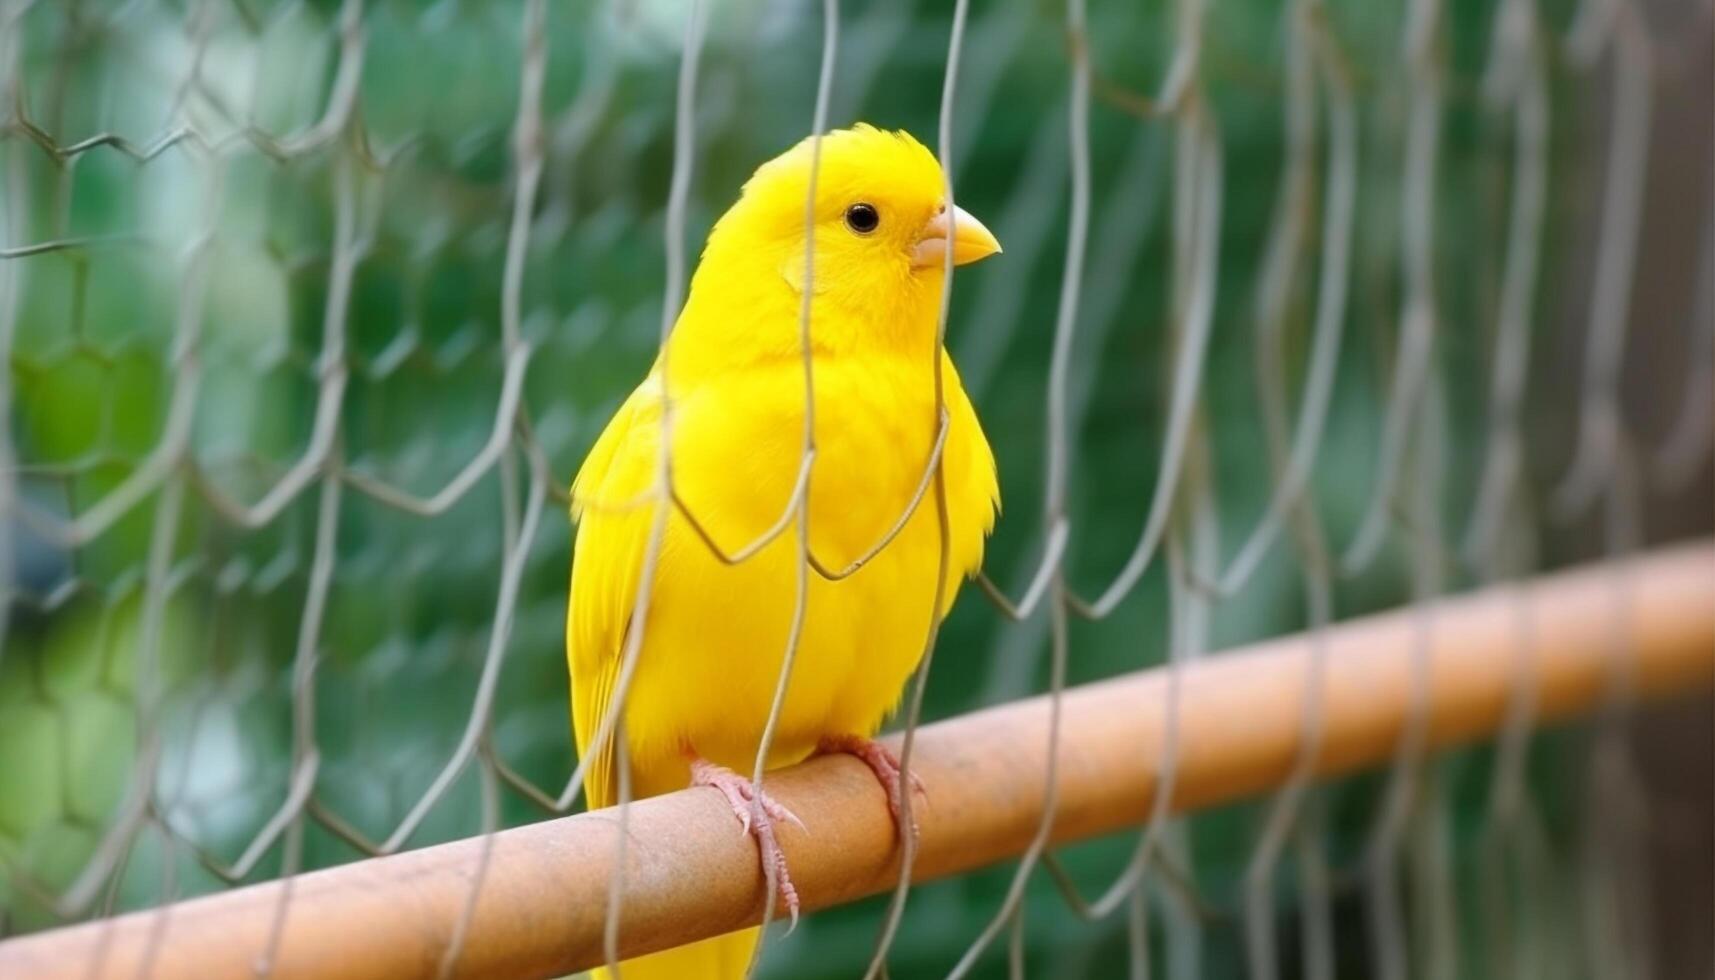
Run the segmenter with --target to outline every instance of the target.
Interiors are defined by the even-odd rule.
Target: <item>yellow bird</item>
[[[871,550],[905,514],[932,453],[936,421],[933,364],[939,364],[949,422],[943,454],[949,537],[943,608],[932,609],[941,544],[934,495],[926,495],[898,535],[858,572],[837,580],[812,572],[795,664],[767,767],[788,766],[818,751],[851,752],[875,770],[896,813],[897,759],[871,740],[921,659],[933,616],[945,616],[962,578],[976,571],[999,504],[994,458],[949,357],[935,346],[946,253],[961,265],[1001,251],[994,235],[963,209],[945,207],[943,176],[934,155],[908,134],[861,125],[823,136],[813,210],[813,273],[806,281],[806,208],[814,152],[810,138],[761,166],[711,232],[667,349],[596,440],[573,485],[572,516],[577,525],[567,629],[575,735],[580,756],[591,756],[584,783],[591,808],[614,805],[618,786],[613,744],[592,745],[612,704],[656,515],[653,501],[664,432],[670,432],[672,484],[680,501],[721,550],[731,555],[775,525],[790,505],[801,466],[806,393],[800,320],[803,288],[810,287],[815,455],[808,490],[808,548],[823,569],[841,569]],[[792,528],[740,564],[723,563],[676,507],[665,521],[634,677],[623,713],[631,790],[640,798],[701,784],[720,791],[778,872],[782,903],[795,918],[798,902],[772,827],[797,818],[764,795],[760,820],[752,821],[750,774],[788,645],[799,578],[799,544]],[[757,937],[751,929],[625,962],[625,978],[742,976]],[[663,394],[670,396],[670,419],[663,425]]]

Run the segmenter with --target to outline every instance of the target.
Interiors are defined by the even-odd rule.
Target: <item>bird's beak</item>
[[[950,210],[944,208],[933,216],[926,225],[913,251],[913,265],[918,268],[943,266],[950,237],[952,242],[953,263],[960,266],[1002,252],[1000,244],[993,234],[977,219],[961,208],[955,206]]]

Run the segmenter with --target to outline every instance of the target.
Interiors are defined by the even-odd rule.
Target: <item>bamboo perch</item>
[[[605,810],[322,871],[0,944],[0,978],[252,976],[287,888],[286,915],[272,977],[332,980],[434,975],[467,902],[485,847],[491,848],[480,894],[453,976],[547,977],[599,964],[618,822]],[[1497,590],[1446,600],[1433,613],[1429,740],[1437,747],[1484,738],[1501,724],[1516,663],[1520,602],[1530,609],[1537,706],[1545,719],[1587,712],[1600,703],[1616,651],[1629,656],[1639,697],[1708,691],[1715,682],[1715,543],[1705,541],[1642,555],[1625,566],[1598,566],[1550,576],[1513,591]],[[1041,817],[1048,700],[1039,696],[924,727],[913,763],[927,787],[917,880],[953,875],[1022,853]],[[715,792],[688,790],[634,804],[631,810],[619,947],[627,956],[720,933],[759,921],[764,895],[754,847]],[[1197,810],[1264,792],[1287,778],[1298,744],[1308,639],[1297,634],[1205,659],[1183,673],[1176,810]],[[1163,733],[1166,672],[1158,668],[1070,690],[1066,695],[1055,839],[1069,842],[1139,824],[1149,809]],[[895,881],[897,856],[891,819],[869,770],[851,758],[832,756],[769,776],[770,791],[805,820],[807,832],[787,828],[782,837],[806,911],[886,891]],[[1328,664],[1320,774],[1342,773],[1389,759],[1409,708],[1411,650],[1423,621],[1407,610],[1341,624],[1326,633]]]

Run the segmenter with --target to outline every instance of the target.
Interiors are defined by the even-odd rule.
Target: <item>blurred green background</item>
[[[444,486],[490,439],[506,362],[501,323],[524,33],[523,2],[50,1],[0,4],[8,108],[0,142],[6,246],[61,242],[2,260],[0,309],[11,327],[6,495],[39,514],[74,517],[135,474],[168,434],[171,399],[196,377],[180,508],[157,489],[95,539],[72,548],[8,511],[9,615],[0,657],[0,937],[60,922],[51,905],[92,858],[133,786],[148,784],[151,811],[93,908],[130,909],[223,887],[182,841],[232,862],[286,798],[293,759],[293,658],[305,612],[323,484],[319,477],[262,528],[237,527],[212,508],[205,487],[255,502],[307,452],[329,376],[326,325],[343,322],[348,379],[332,454],[350,471],[426,496]],[[666,0],[547,5],[543,170],[524,253],[519,326],[532,348],[522,403],[559,487],[654,355],[662,299],[663,229],[684,5]],[[443,514],[416,517],[347,485],[339,498],[326,616],[314,641],[315,800],[372,840],[389,835],[452,753],[467,723],[494,621],[503,544],[520,511],[526,461],[514,446]],[[948,341],[995,445],[1005,505],[988,572],[1016,594],[1040,551],[1045,379],[1066,242],[1068,60],[1061,7],[1028,2],[972,4],[953,131],[958,201],[997,232],[1006,255],[958,275]],[[1102,92],[1091,111],[1094,213],[1074,358],[1071,582],[1088,594],[1110,580],[1129,554],[1157,477],[1171,373],[1175,121],[1129,114],[1111,91],[1154,92],[1174,53],[1175,17],[1162,3],[1091,3],[1091,52]],[[1258,278],[1284,167],[1287,19],[1276,3],[1230,0],[1208,11],[1198,78],[1224,149],[1218,300],[1199,416],[1226,560],[1262,514],[1272,483],[1253,364]],[[1446,399],[1441,514],[1449,549],[1467,524],[1482,458],[1513,149],[1511,114],[1481,96],[1497,5],[1450,4],[1435,49],[1446,92],[1435,201],[1436,374]],[[1351,540],[1372,490],[1402,295],[1400,200],[1412,77],[1403,54],[1405,3],[1339,1],[1325,12],[1359,102],[1357,222],[1346,339],[1313,491],[1334,546]],[[1709,35],[1701,4],[1648,4],[1661,47],[1654,141],[1623,394],[1640,441],[1656,443],[1672,422],[1690,345],[1698,234],[1709,208]],[[1550,183],[1525,432],[1533,509],[1571,459],[1609,117],[1607,62],[1584,72],[1551,45]],[[697,90],[697,144],[687,244],[692,250],[753,168],[809,131],[820,47],[820,4],[754,0],[714,5]],[[522,776],[556,794],[572,768],[562,634],[570,536],[562,500],[553,499],[530,547],[491,726],[492,749]],[[844,2],[830,121],[906,128],[933,146],[951,17],[950,3]],[[1046,619],[1010,626],[971,589],[942,634],[926,710],[935,719],[1043,690],[1047,677]],[[1241,974],[1237,889],[1262,811],[1259,803],[1199,816],[1184,825],[1191,871],[1211,910],[1201,922],[1201,976]],[[1010,867],[917,888],[890,966],[894,977],[941,976],[999,906]],[[1112,618],[1073,627],[1069,675],[1077,683],[1164,662],[1170,616],[1160,561]],[[1334,876],[1341,975],[1366,976],[1366,929],[1351,878],[1383,781],[1371,775],[1330,788],[1311,806]],[[1112,977],[1128,962],[1124,918],[1081,924],[1038,874],[1024,920],[1033,975]],[[1444,839],[1460,895],[1472,892],[1490,753],[1474,749],[1433,765],[1418,830]],[[883,907],[877,900],[814,916],[769,954],[767,976],[850,977],[868,960]],[[1285,537],[1241,595],[1213,609],[1212,648],[1300,629],[1307,623],[1299,556]],[[1575,730],[1538,738],[1531,779],[1553,848],[1572,850],[1583,742]],[[1408,601],[1414,545],[1398,526],[1379,560],[1335,588],[1340,618]],[[454,839],[482,828],[479,759],[428,814],[412,845]],[[1710,483],[1704,471],[1689,488],[1648,498],[1648,541],[1708,532]],[[1545,568],[1601,554],[1600,523],[1524,528]],[[1314,310],[1312,248],[1287,315],[1287,374],[1297,392]],[[1088,892],[1112,875],[1132,847],[1130,836],[1071,848],[1067,864]],[[361,856],[318,821],[302,821],[301,866],[312,869]],[[1296,888],[1289,859],[1278,880],[1282,965],[1296,971]],[[1458,975],[1475,975],[1485,935],[1474,903],[1459,902]],[[307,140],[340,92],[342,35],[356,103],[324,140]],[[543,817],[521,793],[501,792],[503,824]],[[1567,31],[1573,4],[1553,1],[1541,13],[1550,36]],[[157,649],[158,713],[138,681]],[[154,641],[144,612],[151,581],[164,600]],[[121,137],[147,159],[110,144],[63,152],[100,133]],[[279,874],[284,848],[275,846],[247,880]],[[1572,929],[1572,913],[1550,902],[1551,931]],[[1004,976],[1004,943],[980,972]],[[1449,589],[1475,583],[1469,571],[1448,568]],[[1321,201],[1302,200],[1316,242]]]

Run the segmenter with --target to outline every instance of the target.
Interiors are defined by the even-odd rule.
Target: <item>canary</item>
[[[811,406],[815,447],[806,503],[808,549],[823,571],[843,569],[874,549],[909,510],[911,516],[886,546],[848,577],[810,571],[795,664],[766,764],[772,770],[825,750],[855,754],[877,773],[897,814],[897,758],[872,740],[922,657],[933,619],[946,615],[962,579],[977,569],[1000,502],[993,454],[936,332],[947,252],[960,265],[1001,251],[995,237],[973,216],[946,205],[942,172],[934,156],[910,135],[861,125],[823,135],[811,202],[813,138],[761,165],[711,231],[680,316],[652,370],[617,411],[586,457],[573,484],[571,511],[576,527],[567,630],[574,728],[590,808],[616,803],[618,778],[613,740],[593,744],[614,699],[629,630],[643,629],[622,725],[632,793],[641,798],[696,785],[718,790],[777,871],[784,907],[796,918],[798,900],[774,830],[795,817],[764,793],[753,821],[751,773],[791,634],[801,566],[798,536],[790,529],[736,564],[722,560],[781,523],[800,481],[805,411]],[[757,938],[752,929],[626,961],[625,978],[742,976]],[[947,424],[941,461],[947,506],[946,577],[935,609],[942,529],[932,495],[910,510],[937,438],[935,367],[939,366]],[[668,507],[644,624],[631,623],[656,521],[655,507]],[[801,314],[804,291],[811,295],[809,340],[814,402],[807,399]],[[657,492],[663,439],[670,445],[673,508]]]

